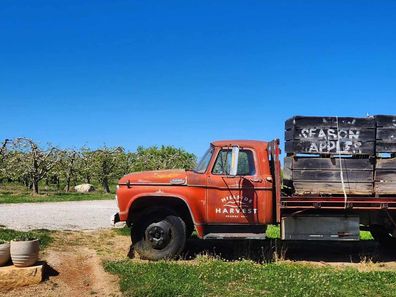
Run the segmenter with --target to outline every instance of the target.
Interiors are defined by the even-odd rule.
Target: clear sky
[[[235,138],[267,140],[277,137],[282,139],[284,120],[293,115],[313,115],[364,116],[368,114],[396,114],[396,1],[295,1],[78,1],[2,0],[0,7],[0,138],[30,137],[44,144],[48,142],[66,148],[87,145],[93,148],[103,145],[116,146],[121,145],[132,151],[139,145],[145,146],[166,144],[182,147],[199,155],[205,150],[211,140]]]

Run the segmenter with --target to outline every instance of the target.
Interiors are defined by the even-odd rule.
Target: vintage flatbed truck
[[[119,211],[113,218],[114,222],[123,221],[130,227],[133,246],[142,258],[153,260],[175,258],[182,252],[187,238],[196,230],[198,237],[204,239],[265,239],[266,226],[270,224],[280,224],[282,240],[311,240],[358,241],[360,229],[371,231],[375,239],[385,244],[392,244],[396,233],[396,197],[371,195],[350,195],[295,194],[286,188],[282,192],[282,179],[279,140],[274,140],[269,142],[245,140],[212,141],[209,148],[194,170],[167,170],[140,172],[129,174],[120,179],[116,193]]]

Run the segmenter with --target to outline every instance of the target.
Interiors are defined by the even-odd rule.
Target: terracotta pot
[[[10,244],[7,242],[5,243],[0,244],[0,266],[2,266],[7,263],[10,259]]]
[[[12,262],[13,262],[14,266],[19,267],[24,267],[31,266],[37,262],[39,254],[39,242],[36,238],[36,240],[22,241],[11,241],[11,246],[10,250]]]

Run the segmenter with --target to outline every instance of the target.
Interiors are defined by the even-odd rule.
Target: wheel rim
[[[171,237],[171,226],[168,222],[164,221],[161,221],[161,222],[150,224],[147,228],[145,233],[146,237],[146,239],[151,246],[155,249],[162,249],[167,246],[170,241]]]

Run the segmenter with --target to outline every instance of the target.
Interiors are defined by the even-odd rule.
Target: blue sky
[[[283,123],[291,115],[313,115],[364,116],[368,114],[396,114],[396,1],[120,1],[29,1],[5,0],[0,5],[0,138],[24,136],[32,138],[43,144],[47,142],[66,148],[87,145],[94,148],[103,145],[116,146],[121,145],[132,151],[139,145],[144,146],[166,144],[182,147],[199,155],[205,150],[211,140],[235,138],[268,140],[276,137],[283,138]]]

